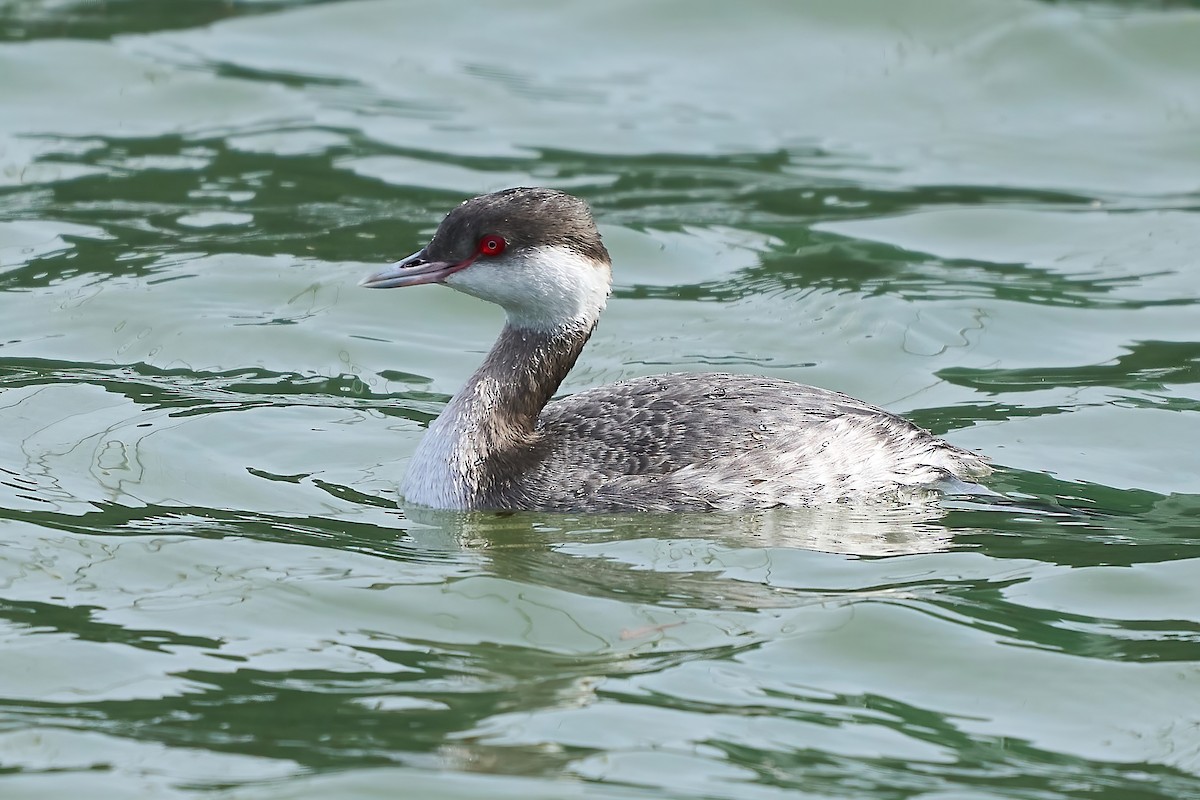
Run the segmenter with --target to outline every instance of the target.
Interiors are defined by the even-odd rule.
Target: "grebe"
[[[950,444],[898,416],[841,393],[765,377],[719,373],[673,373],[632,379],[550,401],[594,330],[611,289],[611,262],[586,202],[567,194],[544,188],[516,188],[468,199],[448,214],[424,249],[363,280],[365,288],[387,288],[439,283],[503,307],[507,322],[483,363],[430,426],[412,459],[401,490],[407,502],[447,509],[578,511],[655,511],[738,510],[906,500],[929,495],[937,486],[982,477],[992,470],[980,456]]]

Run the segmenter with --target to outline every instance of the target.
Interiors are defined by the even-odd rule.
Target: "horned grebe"
[[[407,501],[436,508],[567,511],[755,509],[891,501],[927,496],[941,482],[979,478],[992,471],[981,457],[950,444],[898,416],[841,393],[765,377],[719,373],[673,373],[623,381],[549,402],[593,332],[611,290],[611,261],[586,203],[570,195],[546,188],[515,188],[469,199],[450,212],[424,249],[362,281],[363,287],[386,288],[438,283],[502,306],[507,322],[484,362],[431,425],[412,458],[402,489]]]

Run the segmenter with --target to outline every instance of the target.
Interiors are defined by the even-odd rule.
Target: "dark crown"
[[[525,187],[508,189],[467,200],[451,211],[442,222],[425,251],[431,258],[450,260],[461,259],[474,252],[480,237],[486,234],[497,234],[504,237],[510,250],[539,246],[565,246],[586,257],[609,264],[610,257],[602,242],[588,205],[581,199],[554,189]]]

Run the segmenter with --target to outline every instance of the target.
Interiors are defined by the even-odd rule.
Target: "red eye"
[[[481,238],[478,248],[479,254],[485,256],[497,256],[504,252],[507,242],[502,236],[495,234],[487,234]]]

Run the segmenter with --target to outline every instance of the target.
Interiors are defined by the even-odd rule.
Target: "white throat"
[[[611,268],[609,264],[587,257],[568,247],[556,245],[535,247],[488,261],[479,260],[470,267],[447,278],[446,283],[457,290],[498,304],[505,309],[510,325],[516,328],[539,330],[592,328],[604,308],[611,290]]]

